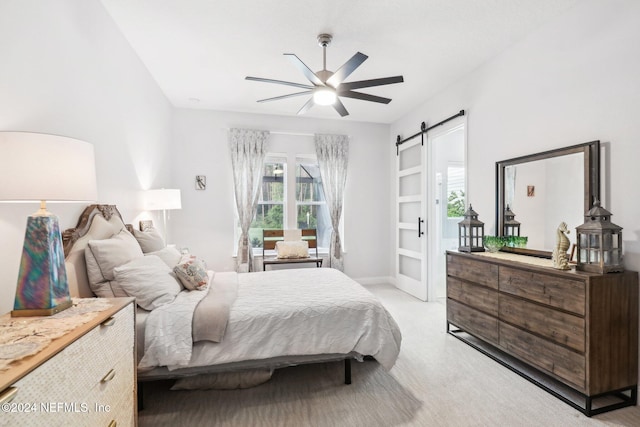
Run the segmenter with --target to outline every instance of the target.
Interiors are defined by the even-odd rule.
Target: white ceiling
[[[306,101],[306,96],[260,104],[256,100],[297,92],[298,88],[243,80],[247,75],[308,84],[306,79],[282,54],[294,53],[315,72],[322,68],[322,49],[315,41],[319,33],[333,34],[333,42],[327,50],[327,69],[334,71],[358,51],[370,56],[346,81],[362,80],[398,75],[404,75],[404,83],[365,89],[359,91],[393,99],[389,105],[341,98],[350,115],[342,119],[384,123],[394,121],[575,4],[578,0],[244,0],[101,0],[121,30],[170,101],[177,107],[286,115],[295,115]],[[321,118],[340,118],[332,107],[315,106],[304,115]]]

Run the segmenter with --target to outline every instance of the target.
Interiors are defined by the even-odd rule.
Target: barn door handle
[[[421,229],[421,224],[424,223],[424,219],[421,219],[421,217],[418,217],[418,237],[420,238],[424,233]]]

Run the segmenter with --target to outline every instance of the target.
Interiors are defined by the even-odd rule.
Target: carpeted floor
[[[460,341],[446,333],[445,308],[443,303],[423,303],[388,285],[374,285],[366,287],[378,296],[397,321],[403,333],[402,353],[393,369],[388,373],[374,361],[352,364],[353,385],[343,385],[343,366],[341,362],[301,366],[276,370],[270,381],[257,387],[241,390],[170,391],[171,382],[148,383],[145,387],[145,409],[139,413],[139,426],[368,426],[640,426],[640,407],[626,408],[588,418],[576,410]]]

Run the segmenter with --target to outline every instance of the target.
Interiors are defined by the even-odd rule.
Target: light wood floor
[[[342,384],[343,369],[341,363],[299,366],[277,370],[270,381],[257,387],[242,390],[170,391],[170,382],[150,383],[145,388],[145,408],[139,415],[140,426],[443,426],[640,426],[640,407],[626,408],[589,418],[502,366],[446,333],[445,308],[443,303],[426,303],[419,301],[388,285],[375,285],[366,287],[378,296],[397,321],[403,333],[402,353],[393,369],[388,373],[374,361],[353,364],[353,385]]]

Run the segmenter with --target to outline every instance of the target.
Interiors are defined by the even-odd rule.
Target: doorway
[[[429,172],[426,185],[427,191],[428,229],[428,280],[427,289],[428,301],[439,301],[444,302],[446,298],[446,250],[456,250],[458,246],[458,224],[463,218],[467,199],[466,192],[466,132],[465,119],[458,119],[451,122],[440,129],[432,131],[427,138]]]

